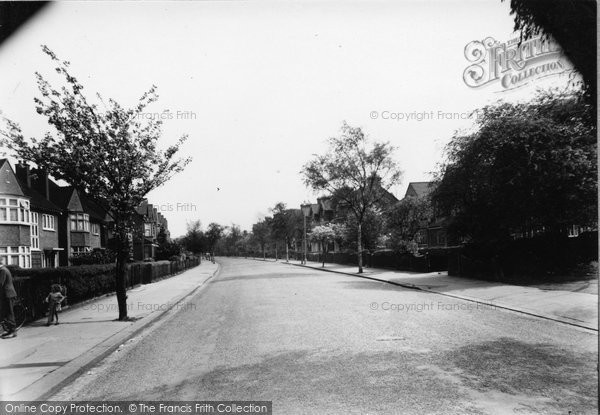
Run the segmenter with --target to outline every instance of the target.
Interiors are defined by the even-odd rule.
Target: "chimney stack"
[[[26,184],[27,188],[31,188],[31,177],[30,166],[24,161],[19,161],[19,162],[16,166],[16,174],[18,179],[22,182]]]
[[[38,168],[33,171],[36,177],[34,183],[35,189],[39,191],[47,200],[50,200],[50,189],[49,176],[47,170]]]

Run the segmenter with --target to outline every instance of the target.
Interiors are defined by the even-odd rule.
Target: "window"
[[[568,237],[576,237],[579,235],[580,231],[580,227],[577,225],[573,225],[568,228]]]
[[[145,223],[144,226],[144,236],[149,237],[153,236],[152,233],[152,227],[150,223]]]
[[[43,214],[42,217],[42,226],[43,230],[54,231],[55,231],[55,218],[53,215]]]
[[[0,247],[0,263],[8,265],[15,265],[19,266],[23,268],[30,268],[31,266],[30,247],[22,246],[18,247]]]
[[[58,267],[58,252],[53,251],[51,252],[44,252],[42,255],[42,263],[43,267],[50,268],[54,268]]]
[[[90,229],[89,216],[88,214],[80,213],[70,214],[71,225],[70,227],[71,231],[80,231],[89,232]]]
[[[100,235],[100,228],[99,224],[95,223],[92,223],[91,226],[91,231],[93,235]]]
[[[37,212],[31,212],[31,232],[30,230],[31,238],[31,249],[34,250],[39,250],[39,225],[38,221],[39,217]]]
[[[28,200],[15,198],[0,198],[0,222],[30,224],[30,206]]]
[[[86,246],[72,246],[71,249],[71,253],[72,255],[77,254],[89,252],[91,251],[91,248]]]

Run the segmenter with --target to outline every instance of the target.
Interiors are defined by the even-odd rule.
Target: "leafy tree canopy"
[[[529,39],[539,34],[550,35],[559,43],[569,59],[583,78],[591,99],[588,101],[595,106],[597,78],[597,48],[596,44],[597,18],[597,5],[595,0],[510,0],[511,15],[514,15],[515,31],[520,31],[524,39]]]
[[[454,221],[450,231],[456,235],[479,241],[496,241],[510,237],[510,233],[529,228],[541,228],[550,233],[559,233],[567,226],[574,224],[583,225],[595,223],[597,216],[597,159],[596,128],[590,115],[591,107],[582,97],[582,92],[541,93],[531,102],[518,104],[500,103],[485,107],[477,120],[477,131],[471,134],[454,136],[447,149],[448,159],[438,174],[438,186],[431,194],[437,213],[453,216]]]

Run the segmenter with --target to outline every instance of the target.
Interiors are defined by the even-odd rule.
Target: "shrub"
[[[80,265],[107,264],[111,264],[115,262],[116,258],[116,254],[113,250],[98,248],[96,248],[90,252],[81,253],[73,255],[70,259],[72,264],[77,266]]]

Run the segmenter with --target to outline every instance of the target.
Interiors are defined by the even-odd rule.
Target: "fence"
[[[15,290],[32,312],[31,318],[36,319],[43,316],[48,306],[43,302],[50,290],[50,286],[55,283],[65,286],[68,304],[71,305],[106,294],[114,292],[116,285],[115,276],[116,268],[115,264],[99,264],[52,268],[25,269],[19,268],[13,270]],[[147,284],[176,274],[182,271],[200,264],[200,258],[193,258],[175,261],[139,262],[127,264],[126,269],[126,284],[129,288],[141,284]]]
[[[367,267],[393,269],[405,271],[424,272],[443,271],[448,269],[448,257],[446,252],[442,250],[432,251],[425,251],[422,255],[416,256],[406,253],[403,254],[391,251],[380,251],[372,253],[363,250],[363,265]],[[358,265],[358,258],[356,253],[350,252],[331,252],[325,254],[325,262],[346,265]],[[241,255],[247,257],[277,259],[286,259],[286,252],[277,252],[277,258],[274,251],[266,251],[265,253],[257,251],[251,251]],[[311,252],[307,254],[307,261],[316,263],[323,262],[323,253]],[[289,258],[292,260],[302,260],[304,254],[300,251],[289,251]]]

